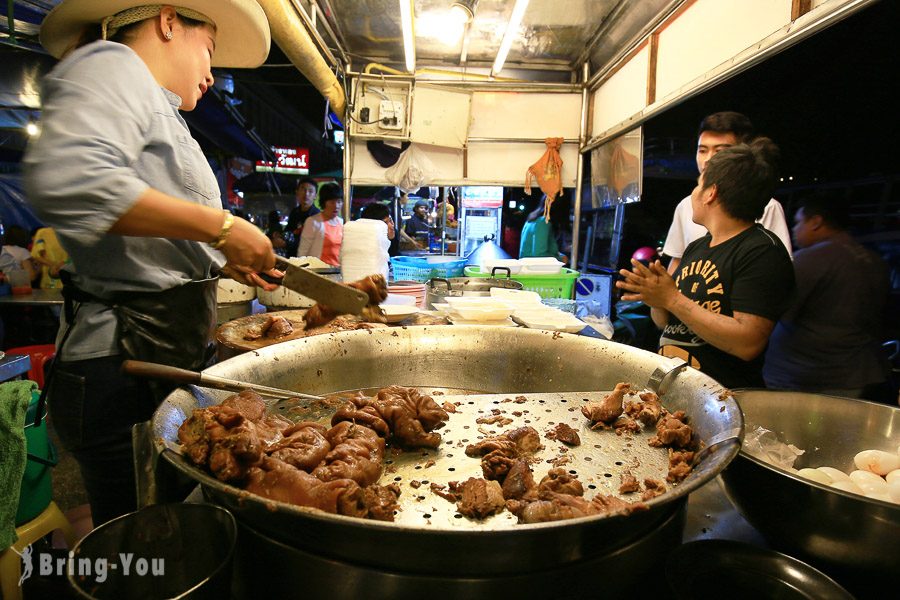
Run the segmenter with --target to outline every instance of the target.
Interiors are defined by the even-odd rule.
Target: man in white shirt
[[[699,129],[696,159],[699,172],[703,172],[708,160],[719,151],[737,144],[749,142],[753,135],[753,125],[744,114],[728,111],[711,114],[702,120]],[[685,249],[689,243],[707,234],[706,228],[694,222],[690,196],[686,196],[677,206],[662,252],[671,258],[668,268],[669,274],[674,274],[678,267]],[[766,205],[762,218],[757,222],[780,238],[790,255],[792,250],[790,233],[781,204],[773,198]]]

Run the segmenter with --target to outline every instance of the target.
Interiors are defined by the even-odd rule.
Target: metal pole
[[[577,269],[580,228],[581,204],[583,186],[584,154],[579,150],[576,174],[575,204],[574,209],[574,221],[572,229],[572,246],[569,259],[571,269]],[[586,85],[589,77],[589,61],[584,61],[582,68],[582,78],[583,82],[582,93],[582,104],[579,139],[579,148],[583,147],[587,140],[587,121],[589,97],[589,91]]]
[[[354,138],[351,136],[350,127],[345,127],[345,139],[343,149],[342,180],[344,197],[345,201],[343,207],[343,217],[345,222],[349,222],[350,218],[352,201],[352,188],[350,178],[351,174],[350,170],[352,165],[351,146]],[[345,67],[349,70],[349,62]],[[356,82],[351,81],[351,86]]]

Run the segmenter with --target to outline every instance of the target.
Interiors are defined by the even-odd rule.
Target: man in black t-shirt
[[[790,258],[779,238],[754,221],[760,218],[776,184],[776,173],[773,162],[778,150],[768,138],[759,138],[749,145],[740,144],[719,152],[709,160],[691,196],[694,221],[708,229],[708,234],[688,245],[673,279],[658,260],[647,267],[632,259],[633,271],[621,270],[623,278],[616,286],[626,291],[623,300],[640,300],[650,306],[652,319],[663,331],[660,341],[661,353],[689,359],[693,365],[728,387],[764,387],[762,376],[763,353],[774,325],[787,307],[794,284],[793,270]]]

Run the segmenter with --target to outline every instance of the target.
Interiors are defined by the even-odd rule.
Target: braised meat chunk
[[[277,339],[293,333],[293,324],[283,316],[273,315],[267,315],[265,320],[260,324],[249,327],[244,335],[244,339],[252,341],[263,337],[271,339]]]
[[[312,471],[313,475],[324,481],[330,481],[338,479],[351,479],[363,487],[375,483],[382,474],[382,460],[384,455],[385,441],[369,428],[346,421],[339,423],[327,431],[324,436],[332,449],[325,457],[323,463]]]
[[[260,462],[263,455],[264,445],[259,436],[253,420],[261,418],[265,410],[265,404],[257,394],[246,391],[228,398],[220,405],[194,410],[191,416],[179,427],[178,436],[186,454],[195,465],[208,466],[218,479],[228,482],[244,480],[250,467]]]
[[[260,467],[255,467],[250,470],[246,490],[250,492],[272,500],[319,509],[329,513],[360,517],[368,516],[360,486],[354,481],[347,479],[324,481],[274,458],[266,458]]]
[[[501,511],[505,506],[501,485],[496,481],[489,481],[478,478],[471,478],[461,484],[451,485],[452,491],[460,497],[457,506],[459,512],[468,518],[481,519]]]
[[[406,447],[425,447],[436,448],[441,442],[441,435],[433,430],[443,425],[450,416],[429,396],[423,395],[414,389],[400,386],[390,386],[379,391],[375,397],[357,396],[341,407],[332,419],[332,425],[344,421],[351,421],[362,424],[374,430],[380,435],[388,437]]]
[[[578,433],[570,425],[563,423],[558,423],[553,429],[546,434],[547,439],[556,440],[571,446],[579,446],[581,442]]]
[[[691,428],[685,423],[686,417],[684,411],[678,411],[673,414],[667,414],[660,419],[656,426],[657,435],[648,442],[652,446],[666,446],[678,448],[684,448],[690,446],[693,432]]]
[[[368,302],[364,309],[363,316],[365,320],[384,323],[386,318],[378,305],[387,298],[387,282],[383,275],[377,274],[368,276],[360,280],[346,284],[367,294]],[[326,304],[317,303],[306,312],[305,319],[305,329],[309,330],[324,325],[337,317],[339,313]]]
[[[581,408],[582,414],[592,422],[592,429],[600,423],[607,424],[611,424],[624,412],[624,396],[630,389],[630,384],[622,382],[616,384],[615,389],[600,402],[589,402]]]
[[[331,449],[331,445],[325,437],[326,428],[321,424],[304,421],[287,427],[282,433],[282,439],[268,446],[266,452],[272,457],[302,470],[309,472],[322,462]]]

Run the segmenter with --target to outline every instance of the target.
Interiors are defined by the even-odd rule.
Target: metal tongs
[[[328,306],[340,314],[360,315],[369,301],[368,295],[362,291],[336,282],[305,268],[293,264],[281,257],[276,257],[276,263],[275,268],[284,272],[284,276],[279,278],[260,273],[260,277],[270,283],[278,284],[320,303]]]

